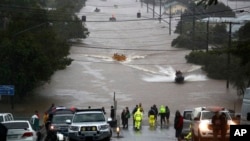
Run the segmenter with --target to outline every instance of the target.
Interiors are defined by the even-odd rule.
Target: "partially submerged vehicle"
[[[184,77],[181,71],[177,70],[179,71],[176,71],[176,72],[175,76],[176,74],[175,81],[177,83],[183,83],[184,81]]]

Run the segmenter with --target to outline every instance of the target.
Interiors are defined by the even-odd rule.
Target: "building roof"
[[[241,16],[235,17],[213,17],[205,18],[200,21],[205,22],[209,21],[211,23],[216,23],[231,22],[233,23],[231,28],[232,32],[235,32],[239,30],[240,28],[240,27],[244,26],[244,25],[246,22],[250,22],[250,14],[246,14]],[[227,30],[229,30],[228,28]]]
[[[186,7],[188,7],[186,5],[182,3],[177,1],[172,1],[174,2],[166,3],[164,6],[164,8],[167,9],[171,6],[180,5]]]

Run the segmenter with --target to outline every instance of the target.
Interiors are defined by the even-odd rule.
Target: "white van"
[[[242,105],[241,112],[241,119],[240,124],[250,124],[250,87],[248,88],[247,88],[244,94]]]
[[[13,115],[10,113],[0,113],[0,122],[10,121],[14,120]]]

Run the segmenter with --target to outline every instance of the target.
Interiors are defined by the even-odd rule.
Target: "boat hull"
[[[184,81],[184,77],[182,76],[176,76],[175,78],[175,82],[178,83],[183,83]]]

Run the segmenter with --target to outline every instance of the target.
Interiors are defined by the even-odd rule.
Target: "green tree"
[[[212,50],[207,53],[203,51],[194,51],[187,55],[186,58],[189,63],[193,63],[204,66],[202,68],[202,69],[207,72],[209,77],[216,79],[229,79],[230,84],[231,84],[237,89],[239,93],[237,94],[244,94],[245,89],[250,86],[250,60],[249,56],[250,52],[250,41],[249,37],[250,35],[248,31],[250,30],[250,22],[245,24],[245,25],[241,27],[238,33],[239,35],[239,39],[233,42],[232,41],[231,50],[230,48],[229,50],[227,45],[221,48],[217,48]],[[230,53],[230,64],[228,64],[228,53]]]
[[[5,0],[0,2],[1,17],[4,17],[4,20],[0,21],[3,25],[0,29],[0,85],[15,85],[15,95],[21,98],[26,95],[38,86],[50,80],[51,75],[56,71],[64,68],[71,64],[72,59],[68,58],[70,46],[69,39],[74,38],[86,38],[87,29],[82,26],[80,19],[75,16],[73,10],[62,15],[59,11],[48,11],[41,9],[39,3],[28,3],[31,1],[25,0]]]
[[[209,38],[208,43],[211,44],[216,44],[216,46],[220,46],[224,45],[227,41],[228,37],[227,36],[228,34],[226,29],[226,25],[222,23],[219,23],[215,25],[213,24],[209,24],[209,31],[207,31],[207,23],[203,22],[198,22],[199,20],[200,19],[212,17],[234,17],[235,15],[230,8],[221,3],[220,3],[215,6],[211,6],[206,9],[203,8],[205,7],[195,5],[194,3],[190,3],[188,7],[189,7],[181,16],[181,21],[178,22],[175,32],[180,34],[177,38],[173,40],[172,45],[174,47],[193,49],[203,49],[207,48],[207,32],[209,32]]]

